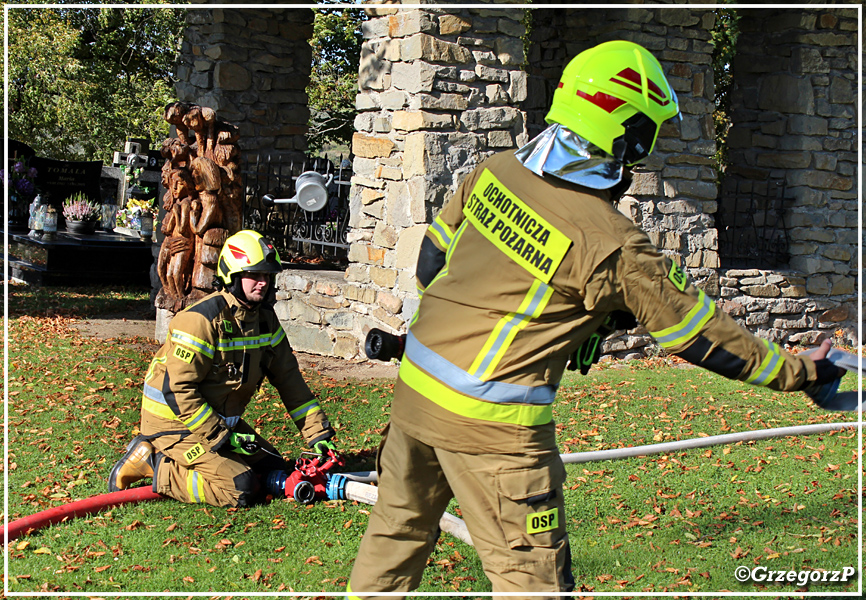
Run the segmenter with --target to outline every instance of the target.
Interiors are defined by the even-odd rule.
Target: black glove
[[[610,313],[605,319],[597,330],[591,334],[571,356],[567,368],[573,371],[579,368],[582,375],[587,375],[592,365],[599,361],[601,354],[601,342],[614,331],[633,329],[638,325],[634,315],[625,311],[616,310]]]
[[[801,390],[814,401],[817,406],[827,410],[853,410],[845,407],[838,400],[838,389],[845,371],[826,358],[815,361],[817,380],[807,382]]]

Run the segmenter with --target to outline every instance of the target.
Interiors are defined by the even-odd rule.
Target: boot
[[[109,476],[108,483],[109,491],[113,492],[127,489],[134,483],[148,477],[152,477],[154,473],[153,463],[154,453],[153,447],[144,436],[138,435],[127,445],[127,452],[114,466]]]

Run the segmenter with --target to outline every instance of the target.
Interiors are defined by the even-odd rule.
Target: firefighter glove
[[[850,410],[839,405],[838,390],[841,382],[841,378],[845,371],[837,366],[831,361],[826,359],[820,359],[815,361],[816,371],[816,380],[807,383],[803,388],[803,392],[818,406],[827,410]]]
[[[637,321],[631,313],[617,310],[609,314],[598,329],[586,340],[581,345],[570,358],[568,369],[575,370],[579,368],[582,375],[587,375],[592,365],[599,361],[601,354],[601,346],[604,339],[614,331],[632,329],[637,326]]]
[[[232,432],[229,441],[230,442],[231,450],[236,453],[246,455],[254,455],[259,449],[258,445],[255,440],[255,435],[251,434],[247,434]]]
[[[336,454],[337,451],[335,445],[329,440],[325,440],[317,442],[313,445],[313,450],[317,453],[323,455],[327,455],[329,451],[332,451]]]

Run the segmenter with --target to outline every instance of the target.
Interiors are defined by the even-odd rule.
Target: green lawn
[[[847,584],[738,583],[733,574],[738,565],[793,571],[857,567],[857,433],[848,430],[820,435],[778,439],[614,461],[569,465],[566,487],[567,516],[577,585],[583,592],[736,593],[856,592],[856,579]],[[90,594],[134,592],[265,594],[284,592],[343,593],[371,507],[363,504],[331,501],[305,507],[285,500],[251,508],[230,509],[185,505],[170,500],[133,505],[43,529],[9,544],[7,578],[10,591]],[[10,292],[7,497],[10,520],[104,492],[108,473],[137,427],[141,381],[151,356],[122,341],[99,342],[82,337],[70,327],[71,319],[147,307],[147,291],[14,288]],[[782,426],[855,420],[851,414],[833,414],[814,409],[804,395],[773,393],[659,359],[600,365],[586,377],[567,378],[555,408],[561,452],[583,452]],[[338,429],[340,446],[350,457],[345,471],[371,470],[381,428],[387,423],[392,381],[341,382],[307,372],[308,381]],[[473,547],[443,535],[427,566],[420,592],[490,592]],[[246,417],[288,455],[299,455],[303,444],[272,388],[265,386],[251,403]]]

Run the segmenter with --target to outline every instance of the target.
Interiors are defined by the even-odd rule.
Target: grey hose
[[[855,428],[861,425],[856,422],[846,422],[765,429],[664,443],[617,449],[564,454],[560,455],[564,464],[577,464],[595,461],[610,460],[680,451],[699,448],[780,437],[816,434],[848,428]],[[345,490],[346,498],[363,502],[372,505],[376,503],[379,489],[364,482],[374,482],[378,479],[375,471],[340,473],[347,479]],[[461,519],[446,512],[442,515],[439,525],[442,530],[453,535],[468,544],[472,545],[471,537],[465,524]]]
[[[778,437],[818,434],[842,429],[860,427],[859,422],[846,422],[808,425],[766,429],[714,436],[632,447],[560,455],[564,464],[577,464],[595,461],[611,460],[679,451],[684,450],[749,441],[754,441]],[[340,474],[354,481],[369,483],[378,481],[376,471],[349,472]]]
[[[351,500],[362,502],[371,505],[376,503],[378,496],[378,489],[374,486],[359,482],[354,481],[347,481],[345,485],[345,498]],[[438,525],[442,531],[449,533],[467,544],[472,545],[471,537],[465,524],[462,520],[457,517],[446,512],[442,516]]]

